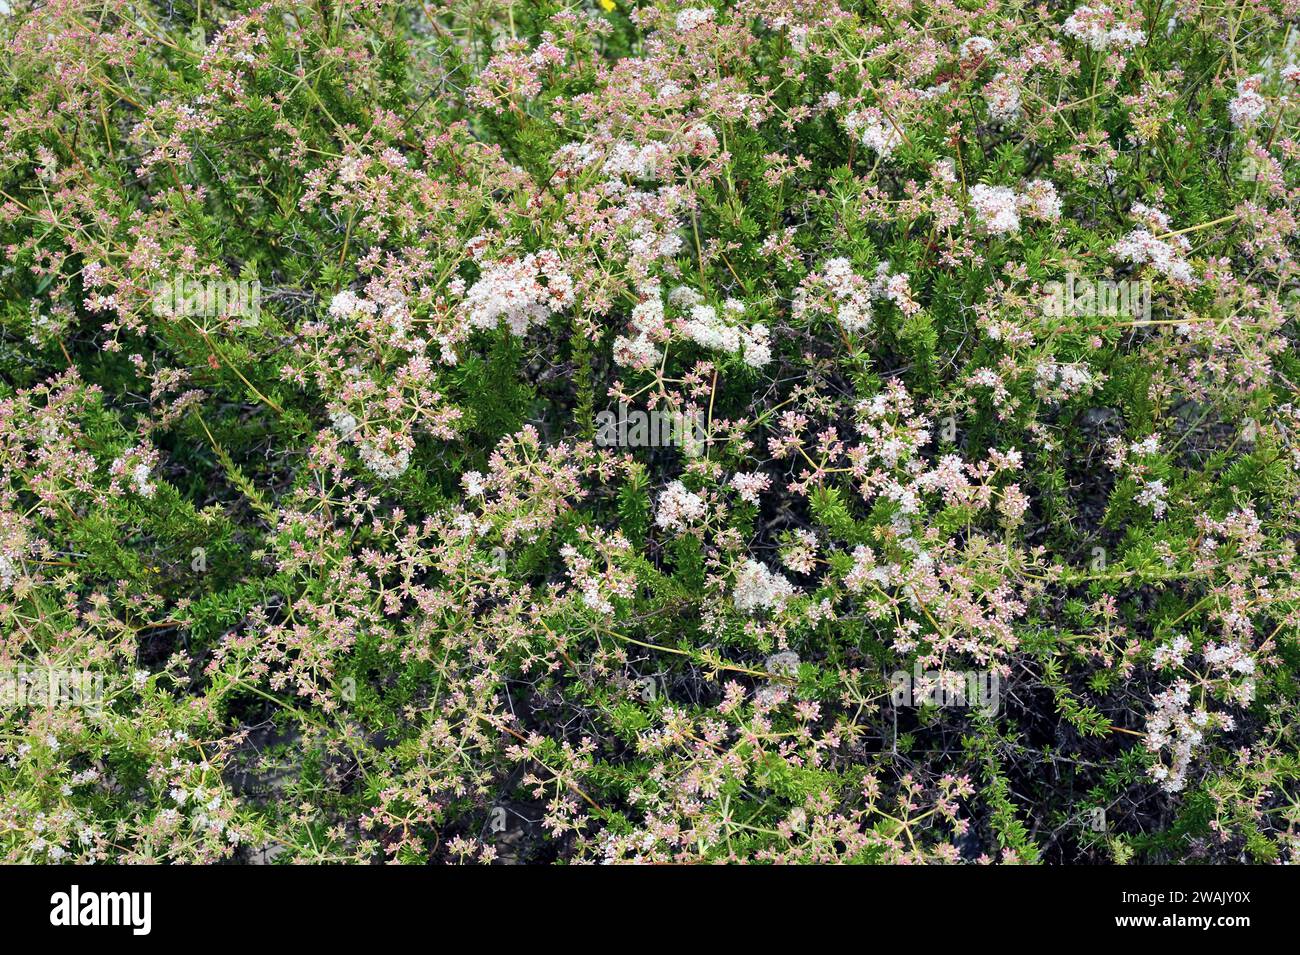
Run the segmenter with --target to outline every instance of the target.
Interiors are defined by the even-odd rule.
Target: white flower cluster
[[[1100,52],[1112,49],[1130,49],[1145,42],[1146,36],[1143,31],[1118,18],[1110,6],[1100,5],[1094,8],[1086,5],[1077,8],[1065,22],[1063,31],[1070,37],[1084,43],[1094,50]]]
[[[1123,261],[1139,264],[1149,264],[1158,272],[1172,281],[1184,284],[1194,284],[1196,279],[1191,266],[1183,257],[1192,248],[1185,236],[1171,236],[1172,242],[1156,237],[1150,228],[1168,229],[1169,219],[1163,212],[1141,203],[1135,203],[1131,211],[1143,224],[1111,247],[1111,252]]]
[[[1249,127],[1266,112],[1268,104],[1264,97],[1258,92],[1262,81],[1260,77],[1251,77],[1239,82],[1237,88],[1237,96],[1228,103],[1229,116],[1233,125],[1239,128]]]
[[[1019,231],[1020,223],[1015,193],[1009,187],[978,184],[972,188],[970,194],[971,204],[978,220],[991,234],[998,235],[1013,234]]]
[[[489,329],[496,328],[504,321],[514,334],[523,336],[533,322],[544,322],[551,314],[572,304],[574,299],[573,281],[563,267],[561,257],[552,250],[542,250],[537,253],[485,265],[478,280],[466,291],[465,304],[469,324],[474,328]]]
[[[856,334],[865,332],[870,328],[873,314],[871,284],[864,278],[854,272],[848,259],[843,257],[836,257],[825,262],[819,270],[823,284],[836,306],[835,319],[847,333]],[[808,289],[806,283],[796,290],[792,314],[801,318],[808,308]]]
[[[487,490],[484,475],[475,469],[464,473],[461,479],[463,488],[467,496],[471,498],[484,497]]]
[[[1019,196],[1009,187],[978,184],[971,189],[970,200],[977,219],[992,235],[1016,234],[1020,228],[1020,217],[1022,213],[1029,218],[1044,221],[1056,221],[1061,215],[1061,202],[1053,184],[1045,180],[1034,180],[1028,184]]]
[[[746,559],[737,572],[733,600],[735,608],[745,613],[752,613],[764,609],[782,610],[787,602],[796,593],[793,585],[781,574],[770,570],[763,564],[752,559]]]
[[[999,72],[984,89],[984,96],[988,107],[990,119],[997,123],[1004,124],[1012,123],[1019,117],[1021,110],[1021,91],[1018,83],[1007,74]]]
[[[797,319],[803,319],[812,313],[822,311],[832,314],[839,325],[849,334],[863,334],[871,328],[874,301],[884,299],[894,302],[904,313],[910,315],[920,310],[920,305],[913,299],[908,273],[892,273],[888,262],[879,263],[873,279],[869,280],[855,272],[848,258],[836,257],[825,261],[818,270],[806,278],[794,293],[792,314]]]
[[[1160,453],[1160,437],[1158,433],[1153,433],[1143,440],[1131,443],[1129,450],[1130,454],[1140,456]]]
[[[220,812],[224,803],[222,790],[218,788],[208,789],[201,785],[189,791],[179,786],[172,787],[169,791],[169,796],[177,804],[178,810],[164,810],[178,821],[181,809],[190,812],[190,824],[196,830],[205,829],[216,836],[226,833],[227,824],[221,817]],[[227,834],[232,844],[239,841],[238,834],[233,831]]]
[[[864,111],[855,111],[845,116],[844,125],[850,133],[857,136],[862,144],[883,159],[888,157],[902,141],[902,136],[898,128],[875,107]]]
[[[579,173],[599,160],[601,155],[600,151],[594,144],[586,142],[577,142],[561,145],[551,157],[551,163],[555,167],[557,179],[562,179]]]
[[[726,299],[720,310],[704,303],[703,299],[697,292],[685,287],[677,287],[669,296],[670,303],[677,307],[689,309],[689,316],[681,325],[681,331],[684,336],[702,347],[740,355],[745,364],[753,368],[761,368],[770,362],[772,357],[767,327],[760,322],[747,327],[738,321],[745,311],[744,304],[735,299]]]
[[[854,563],[844,580],[846,588],[853,593],[860,593],[869,585],[884,587],[889,585],[891,576],[889,567],[879,565],[872,550],[865,545],[858,545],[853,552]]]
[[[632,547],[621,533],[616,532],[600,541],[587,538],[596,542],[605,559],[606,567],[603,571],[597,570],[597,561],[586,556],[570,543],[561,547],[561,555],[567,566],[568,575],[581,592],[584,605],[604,615],[612,615],[615,609],[611,597],[630,598],[636,593],[636,575],[619,571],[613,564],[613,558],[628,553]]]
[[[336,294],[331,301],[328,309],[330,316],[336,319],[348,319],[361,315],[375,315],[378,307],[372,302],[358,296],[350,290],[345,290]]]
[[[706,8],[686,8],[679,12],[675,21],[677,32],[689,32],[711,21],[714,15],[714,10]]]
[[[712,155],[719,147],[718,135],[708,123],[701,121],[693,122],[681,135],[683,143],[693,155],[702,156]]]
[[[760,494],[769,488],[771,483],[770,477],[760,472],[739,472],[732,477],[730,484],[742,501],[757,505],[760,501]]]
[[[1035,369],[1035,390],[1041,399],[1055,403],[1061,403],[1081,394],[1088,394],[1099,384],[1098,379],[1087,365],[1082,363],[1058,363],[1053,360],[1046,360],[1038,363]]]
[[[1216,724],[1229,731],[1235,723],[1229,714],[1211,714],[1202,706],[1190,708],[1190,684],[1185,680],[1179,680],[1168,690],[1153,697],[1155,710],[1148,718],[1145,744],[1148,750],[1157,754],[1167,747],[1172,755],[1167,766],[1163,760],[1150,767],[1150,775],[1168,792],[1178,792],[1185,788],[1186,776],[1195,751],[1204,741],[1207,730]]]
[[[1143,483],[1139,492],[1136,497],[1136,502],[1140,505],[1150,507],[1154,516],[1157,520],[1163,517],[1167,509],[1166,495],[1168,489],[1162,479],[1147,479]]]
[[[1033,180],[1024,189],[1018,199],[1020,211],[1029,218],[1050,222],[1058,220],[1061,214],[1061,202],[1053,184],[1046,180]]]
[[[646,275],[655,262],[670,259],[682,249],[683,242],[671,213],[680,198],[680,192],[674,187],[662,187],[657,194],[627,188],[618,180],[612,180],[604,186],[609,196],[618,198],[618,209],[613,215],[613,221],[626,228],[626,242],[629,272]]]
[[[770,655],[764,662],[763,670],[775,677],[789,679],[797,679],[801,662],[799,655],[793,651],[787,650]],[[763,710],[773,709],[790,699],[790,687],[783,682],[772,681],[763,684],[755,693],[755,705]]]
[[[1168,489],[1163,480],[1149,476],[1154,462],[1139,460],[1160,454],[1160,437],[1158,433],[1153,433],[1144,439],[1125,445],[1119,438],[1109,441],[1110,453],[1108,463],[1111,468],[1131,478],[1136,482],[1138,489],[1135,499],[1138,504],[1151,508],[1156,519],[1161,519],[1166,512]]]
[[[424,343],[414,339],[407,341],[406,336],[409,327],[410,315],[405,296],[391,291],[381,291],[376,298],[360,297],[350,290],[345,290],[336,294],[332,299],[328,310],[331,317],[337,320],[357,320],[380,316],[386,323],[394,343],[404,344],[408,347],[417,346],[422,349]],[[444,342],[445,353],[450,342]],[[450,353],[454,361],[455,355]]]
[[[360,441],[357,446],[364,464],[378,477],[383,480],[393,480],[401,476],[410,467],[410,450],[401,446],[393,452],[386,451],[370,441]]]
[[[995,43],[990,39],[976,34],[965,40],[959,48],[959,56],[961,60],[966,61],[987,57],[995,48]]]
[[[680,530],[704,517],[707,512],[707,506],[700,496],[688,490],[681,481],[674,481],[667,486],[659,498],[655,524],[667,530]]]
[[[618,336],[614,341],[613,356],[616,363],[638,370],[648,370],[660,362],[662,355],[660,344],[668,340],[671,334],[666,320],[660,285],[656,283],[649,283],[640,289],[641,299],[633,309],[630,322],[631,336]]]
[[[874,457],[891,469],[906,463],[915,456],[919,449],[930,440],[929,421],[925,416],[915,414],[914,402],[903,385],[895,380],[888,383],[885,390],[856,404],[855,413],[858,419],[857,428]]]
[[[436,344],[441,361],[452,366],[460,360],[455,348],[469,334],[465,324],[458,316],[445,325],[430,325],[428,337],[412,334],[413,324],[408,290],[379,281],[372,281],[363,296],[349,289],[337,292],[328,305],[328,315],[337,322],[356,325],[374,341],[423,356],[432,344]],[[448,286],[457,294],[463,294],[464,284],[458,277]]]
[[[671,155],[671,151],[664,143],[653,142],[639,147],[632,143],[621,141],[612,146],[602,168],[604,174],[612,176],[627,176],[642,180],[654,180],[660,177]]]
[[[330,412],[331,425],[342,439],[354,443],[366,467],[380,479],[393,480],[401,476],[410,467],[410,448],[407,439],[393,435],[387,428],[380,428],[377,441],[366,437],[356,416],[344,409]]]
[[[354,415],[345,411],[331,412],[331,422],[333,427],[344,440],[350,439],[357,430],[359,423]]]
[[[789,543],[780,550],[781,563],[790,571],[801,574],[811,574],[815,568],[819,543],[814,533],[804,529],[796,529]]]
[[[1168,669],[1182,666],[1187,654],[1192,650],[1192,644],[1186,636],[1179,635],[1171,641],[1156,648],[1152,656],[1152,663],[1158,669]]]
[[[0,553],[0,588],[7,589],[12,586],[13,581],[18,576],[18,571],[16,566],[9,556]]]
[[[1206,663],[1230,677],[1236,676],[1253,677],[1257,665],[1254,657],[1250,655],[1242,645],[1232,642],[1227,642],[1222,644],[1209,643],[1203,648],[1202,655]],[[1254,681],[1249,679],[1243,683],[1244,688],[1234,695],[1238,702],[1245,704],[1251,702],[1254,697]]]
[[[138,463],[132,471],[132,484],[137,493],[146,498],[152,497],[156,488],[155,484],[151,481],[151,471],[148,465],[144,463]]]
[[[890,263],[886,261],[879,264],[870,290],[873,298],[891,300],[903,313],[910,316],[920,311],[921,307],[913,298],[910,286],[910,277],[908,273],[892,273]]]
[[[798,676],[801,660],[799,654],[794,651],[786,650],[771,655],[764,661],[764,670],[771,675],[793,678]]]
[[[152,498],[156,491],[156,485],[152,479],[152,464],[157,462],[158,453],[146,444],[140,444],[128,450],[125,455],[114,460],[110,466],[109,473],[116,478],[127,477],[133,491],[143,497]]]

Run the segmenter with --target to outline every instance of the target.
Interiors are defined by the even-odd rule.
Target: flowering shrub
[[[1300,6],[1293,0],[948,3],[944,0],[486,0],[476,3],[9,0],[0,13],[0,370],[0,858],[5,861],[1028,862],[1295,861],[1299,847],[1300,373],[1296,202],[1300,195]],[[683,441],[597,440],[598,420],[628,422],[628,411],[699,423]],[[56,694],[53,673],[91,673],[96,693]]]

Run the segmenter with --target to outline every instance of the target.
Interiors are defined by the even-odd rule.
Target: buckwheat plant
[[[1293,862],[1300,858],[1300,299],[1300,2],[1178,0],[736,0],[317,0],[7,0],[0,16],[0,679],[81,673],[103,689],[92,700],[31,691],[5,693],[0,708],[0,862],[875,863]],[[693,422],[688,441],[620,441],[599,426],[606,409]],[[1142,310],[1060,307],[1060,288],[1142,288]],[[257,288],[256,310],[224,294],[177,305],[174,289]],[[998,688],[997,706],[951,705],[968,679]],[[899,701],[894,675],[931,681]]]

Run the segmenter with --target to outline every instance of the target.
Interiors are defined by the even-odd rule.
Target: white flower
[[[568,143],[558,148],[551,158],[552,165],[559,171],[567,175],[572,175],[577,173],[594,163],[600,156],[600,151],[591,143]]]
[[[376,304],[359,297],[350,290],[345,290],[336,294],[331,301],[329,308],[329,314],[336,319],[344,319],[359,315],[374,315],[377,310]]]
[[[668,147],[661,143],[652,143],[639,147],[627,142],[618,142],[612,147],[602,169],[605,174],[613,176],[629,176],[636,179],[651,180],[658,179],[670,155]]]
[[[484,483],[484,477],[481,472],[475,471],[468,471],[462,477],[462,483],[465,489],[466,494],[471,497],[480,497],[484,495],[486,490]]]
[[[342,438],[346,440],[354,434],[358,426],[358,422],[354,415],[347,412],[342,411],[331,414],[331,419],[332,425]]]
[[[1021,109],[1021,94],[1019,86],[1011,77],[1004,73],[997,73],[984,90],[984,94],[991,119],[995,122],[1004,124],[1013,122],[1019,117]]]
[[[883,158],[889,156],[902,140],[901,133],[891,125],[880,123],[868,123],[862,133],[862,143]]]
[[[734,607],[742,612],[751,613],[763,609],[783,610],[787,600],[796,594],[793,586],[782,574],[771,571],[763,563],[747,558],[737,573],[733,598]]]
[[[1152,663],[1159,670],[1182,665],[1187,654],[1191,649],[1190,640],[1185,636],[1180,635],[1169,643],[1157,648],[1153,654]]]
[[[1122,260],[1138,264],[1148,264],[1173,281],[1185,284],[1193,284],[1196,280],[1191,267],[1182,257],[1179,250],[1185,251],[1191,248],[1184,237],[1178,236],[1179,248],[1152,235],[1147,229],[1139,227],[1111,247],[1111,252]]]
[[[719,143],[717,134],[709,124],[704,122],[695,122],[684,131],[682,135],[683,142],[690,146],[693,154],[700,155],[707,155],[717,150]]]
[[[681,331],[684,336],[702,347],[740,355],[743,361],[751,367],[760,368],[771,361],[771,354],[768,331],[765,325],[757,323],[749,327],[732,323],[718,314],[718,310],[712,306],[695,303],[690,309],[690,317],[681,325]],[[735,318],[744,307],[732,299],[729,305],[724,306],[723,311],[731,318]],[[678,296],[680,302],[684,303],[692,299]]]
[[[1015,195],[1011,189],[1006,187],[980,184],[972,188],[970,197],[972,206],[980,223],[985,226],[990,233],[996,235],[1013,234],[1019,231],[1020,221],[1017,209],[1018,203]]]
[[[1228,103],[1229,118],[1235,127],[1242,128],[1252,125],[1267,109],[1268,103],[1258,91],[1260,80],[1257,76],[1238,83],[1237,96]]]
[[[757,369],[765,366],[771,361],[772,355],[768,338],[768,332],[766,326],[762,324],[755,324],[747,331],[742,331],[740,352],[743,360],[747,366]]]
[[[1145,482],[1137,497],[1137,502],[1142,505],[1151,507],[1155,518],[1160,519],[1167,510],[1167,504],[1164,498],[1168,491],[1162,479],[1153,479]]]
[[[714,13],[712,9],[688,8],[679,12],[675,20],[676,29],[680,32],[688,32],[712,20]]]
[[[658,364],[663,356],[660,350],[645,334],[631,338],[624,336],[617,336],[614,343],[613,352],[614,361],[619,365],[639,370],[646,370]]]
[[[815,568],[818,543],[815,533],[802,529],[794,531],[794,541],[781,550],[781,563],[792,572],[807,575],[813,573]]]
[[[1038,363],[1035,370],[1035,386],[1038,393],[1045,400],[1056,402],[1064,401],[1078,394],[1088,393],[1099,383],[1087,365],[1078,363],[1059,364],[1052,360],[1046,360]]]
[[[849,132],[856,134],[862,144],[882,158],[887,158],[903,140],[901,133],[879,110],[873,108],[866,111],[850,113],[845,119],[845,125]]]
[[[831,297],[835,305],[835,319],[845,331],[851,334],[860,334],[870,329],[873,314],[872,297],[880,292],[871,282],[854,272],[848,258],[836,257],[826,261],[819,270],[820,284]],[[817,283],[806,279],[796,291],[794,299],[794,315],[801,318],[810,309],[810,292],[815,291]]]
[[[149,466],[143,462],[137,464],[132,472],[132,483],[136,491],[144,497],[152,497],[156,489],[154,484],[150,481],[151,473]]]
[[[689,319],[682,329],[687,338],[704,347],[731,352],[737,351],[740,346],[740,335],[736,327],[727,324],[719,318],[716,308],[703,304],[694,306],[691,310]]]
[[[338,172],[339,182],[346,184],[354,184],[364,179],[366,168],[368,164],[368,160],[361,157],[349,156],[340,161]]]
[[[1030,218],[1046,221],[1056,221],[1061,216],[1061,202],[1053,184],[1046,180],[1039,179],[1030,182],[1017,200],[1020,211]]]
[[[977,35],[969,38],[962,43],[959,49],[959,55],[962,60],[969,60],[977,58],[987,57],[995,48],[994,42],[983,36]]]
[[[747,473],[742,472],[734,475],[730,482],[732,487],[736,490],[741,500],[754,504],[759,504],[759,494],[770,486],[770,478],[766,475],[757,472]]]
[[[362,442],[359,449],[363,462],[378,478],[385,480],[393,480],[401,476],[408,469],[410,461],[410,451],[403,447],[392,453],[385,452],[370,442]]]
[[[669,293],[668,300],[671,305],[681,308],[686,308],[703,303],[703,297],[696,291],[686,286],[677,286]]]
[[[1130,446],[1130,452],[1134,455],[1147,455],[1159,453],[1159,434],[1153,434],[1138,442],[1133,442]]]
[[[767,673],[777,676],[797,677],[801,660],[797,652],[787,650],[770,655],[764,662],[764,668]]]
[[[1102,5],[1095,8],[1085,5],[1077,8],[1065,22],[1064,31],[1067,35],[1086,44],[1094,50],[1099,52],[1114,48],[1127,49],[1143,43],[1146,37],[1144,32],[1119,19],[1110,7]]]
[[[680,530],[704,517],[707,512],[707,506],[700,496],[690,491],[679,481],[674,481],[668,485],[659,498],[656,525],[669,530]]]
[[[557,253],[549,250],[544,250],[523,257],[484,265],[479,280],[466,292],[464,305],[469,325],[475,328],[492,329],[504,322],[515,335],[523,336],[533,322],[545,321],[554,311],[568,307],[574,300],[573,281],[565,270]]]

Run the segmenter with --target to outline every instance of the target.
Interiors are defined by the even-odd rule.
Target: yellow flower
[[[611,0],[599,0],[599,4],[605,11],[610,12],[614,11],[616,8],[616,3]]]

